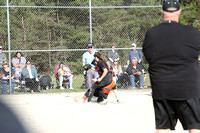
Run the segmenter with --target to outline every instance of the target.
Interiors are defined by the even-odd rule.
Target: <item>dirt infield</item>
[[[150,91],[138,91],[130,90],[128,91],[118,91],[121,103],[122,104],[116,104],[114,94],[110,94],[108,99],[109,103],[106,105],[101,105],[96,103],[86,104],[81,104],[74,101],[74,97],[83,95],[83,93],[72,93],[50,94],[38,94],[16,95],[10,95],[0,96],[0,99],[8,108],[12,110],[24,128],[26,133],[155,133],[154,118],[154,114],[152,104],[152,100],[151,96]],[[179,123],[176,131],[173,131],[173,133],[185,133]],[[0,110],[1,114],[4,114],[4,110]],[[9,120],[5,121],[9,123]]]

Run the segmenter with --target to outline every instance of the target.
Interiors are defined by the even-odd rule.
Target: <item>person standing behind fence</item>
[[[178,0],[164,0],[162,8],[163,19],[162,23],[154,27],[149,29],[146,34],[143,44],[143,52],[149,64],[149,70],[151,82],[153,102],[155,114],[156,128],[157,129],[156,133],[167,133],[171,130],[175,130],[175,128],[178,118],[180,121],[184,129],[189,131],[189,133],[200,133],[200,71],[198,61],[198,57],[200,50],[200,32],[196,29],[191,26],[186,26],[179,23],[179,18],[181,11],[180,5]]]
[[[142,52],[138,49],[136,49],[136,44],[134,43],[132,43],[131,47],[132,45],[132,49],[128,52],[127,63],[128,66],[129,64],[133,58],[134,57],[136,57],[139,64],[140,62],[141,64],[142,58]]]
[[[119,60],[119,56],[118,52],[115,51],[115,45],[113,45],[111,46],[112,50],[113,51],[108,51],[107,58],[108,56],[108,60],[112,63],[111,66],[114,62],[114,60],[118,60],[117,61]]]
[[[21,74],[20,74],[23,68],[26,64],[26,60],[24,56],[23,56],[21,52],[16,52],[15,56],[12,58],[12,62],[14,73],[15,71],[15,78],[18,80]]]
[[[98,73],[95,71],[95,67],[93,63],[92,65],[92,61],[94,60],[94,55],[96,51],[97,53],[97,51],[93,49],[93,45],[92,43],[88,43],[87,47],[88,49],[88,51],[83,54],[82,59],[82,65],[85,66],[86,64],[90,64],[92,66],[90,70],[89,68],[86,72],[85,70],[86,75],[87,83],[86,82],[88,89],[91,89],[93,83],[92,79],[95,78],[95,79],[99,77]]]
[[[2,52],[2,46],[0,46],[0,67],[4,67],[2,65],[3,61],[7,61],[5,60],[7,59],[5,53]]]

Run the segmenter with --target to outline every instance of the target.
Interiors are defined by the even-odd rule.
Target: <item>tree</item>
[[[73,49],[85,49],[87,44],[90,40],[89,7],[89,0],[14,0],[10,0],[9,5],[43,6],[57,6],[61,7],[67,6],[80,7],[87,7],[85,8],[20,8],[10,7],[10,24],[11,50],[49,50],[70,49],[71,51],[64,52],[60,51],[25,53],[27,57],[31,58],[32,61],[37,63],[36,66],[42,69],[41,73],[54,68],[54,65],[61,61],[68,62],[72,62],[74,68],[76,68],[77,73],[82,70],[80,63],[74,63],[76,62],[80,62],[82,55],[84,51],[73,51]],[[130,48],[130,44],[134,42],[139,46],[141,46],[146,32],[152,26],[156,25],[162,21],[161,9],[160,7],[152,8],[146,8],[139,7],[135,8],[92,8],[92,24],[93,42],[96,48],[109,48],[113,43],[119,48]],[[200,29],[200,11],[199,6],[200,0],[182,0],[181,6],[183,10],[180,20],[181,24],[188,24]],[[160,5],[160,0],[106,0],[92,0],[92,6],[133,6],[156,5]],[[0,29],[1,31],[0,36],[1,42],[4,48],[8,47],[7,43],[8,39],[7,26],[7,10],[5,7],[0,9]],[[119,53],[122,58],[126,58],[128,52],[120,50]],[[5,1],[0,3],[2,5],[6,5]]]

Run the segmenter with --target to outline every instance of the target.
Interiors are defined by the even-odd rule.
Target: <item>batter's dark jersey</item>
[[[109,70],[107,65],[106,62],[105,62],[101,60],[100,59],[98,63],[97,61],[97,70],[100,76],[102,75],[104,71],[103,70],[103,69],[107,68],[105,69]]]
[[[200,32],[194,28],[190,26],[186,26],[172,21],[171,23],[167,22],[164,22],[152,28],[147,31],[143,45],[143,52],[145,57],[149,64],[149,69],[150,77],[152,88],[152,95],[154,99],[159,99],[180,100],[184,100],[196,97],[200,97],[200,70],[198,62],[198,57],[200,49]]]
[[[112,72],[108,70],[110,69],[108,67],[106,63],[107,62],[105,62],[101,60],[100,59],[98,63],[97,61],[97,70],[101,78],[101,74],[102,75],[104,71],[102,70],[106,68],[108,71],[108,72],[104,78],[103,78],[101,82],[103,83],[101,84],[105,84],[105,86],[110,84],[112,81]]]

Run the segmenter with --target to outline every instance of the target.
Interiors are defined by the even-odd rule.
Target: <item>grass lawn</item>
[[[81,74],[77,75],[75,75],[73,79],[73,88],[74,88],[73,90],[67,89],[63,90],[57,89],[52,89],[46,90],[43,92],[42,93],[57,93],[70,92],[68,93],[73,92],[84,92],[88,89],[85,89],[87,88],[81,89],[81,87],[84,81],[84,76]],[[145,85],[149,86],[148,87],[144,89],[150,89],[150,84],[149,75],[147,74],[145,82]],[[51,76],[52,80],[52,85],[53,83],[56,88],[57,85],[56,80],[54,76]],[[15,94],[27,94],[31,93],[28,91],[31,89],[27,88],[28,92],[17,92],[16,90]],[[117,88],[120,90],[127,90],[125,89]],[[42,92],[38,92],[40,93]]]

